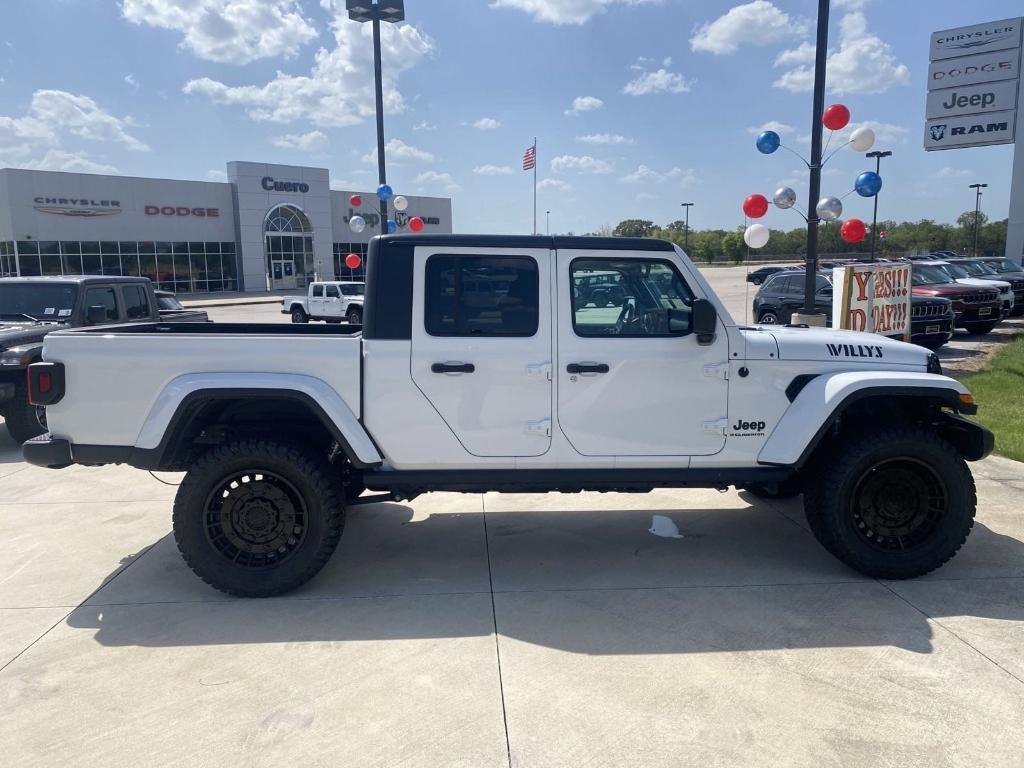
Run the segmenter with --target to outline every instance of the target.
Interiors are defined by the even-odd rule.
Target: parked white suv
[[[284,297],[282,304],[282,313],[291,315],[292,323],[306,323],[312,320],[323,320],[329,323],[340,323],[343,319],[350,324],[358,325],[362,323],[365,286],[363,282],[324,281],[310,283],[306,297]]]
[[[740,487],[759,497],[803,496],[809,528],[829,553],[866,575],[884,579],[916,577],[942,565],[962,546],[973,524],[977,496],[967,463],[992,451],[993,434],[961,415],[977,411],[965,385],[942,374],[937,356],[924,349],[877,335],[830,329],[738,324],[685,253],[664,240],[466,235],[400,235],[374,238],[369,248],[367,314],[362,328],[264,324],[156,324],[59,331],[46,336],[43,362],[29,367],[30,396],[47,410],[50,434],[25,444],[26,460],[50,468],[124,462],[143,469],[187,471],[174,502],[173,523],[178,547],[196,574],[220,590],[243,596],[274,596],[299,586],[320,571],[338,544],[347,505],[411,499],[425,492],[649,491],[664,487]]]

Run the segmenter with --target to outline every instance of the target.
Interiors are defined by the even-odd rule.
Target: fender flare
[[[821,440],[847,407],[857,401],[872,397],[919,397],[933,399],[957,411],[969,412],[973,408],[960,401],[960,396],[970,394],[965,386],[952,378],[935,374],[886,371],[844,372],[823,374],[812,379],[804,385],[771,433],[758,455],[758,464],[789,466],[802,466]]]
[[[321,379],[304,375],[272,373],[201,373],[183,375],[171,380],[156,397],[136,439],[133,454],[148,454],[152,457],[148,463],[161,463],[179,423],[197,402],[218,399],[285,398],[299,401],[308,406],[337,440],[355,466],[362,468],[375,466],[381,463],[382,457],[362,424],[336,390]]]

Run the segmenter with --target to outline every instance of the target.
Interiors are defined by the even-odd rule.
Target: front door
[[[555,374],[558,378],[557,417],[559,427],[579,454],[591,456],[687,456],[716,454],[724,447],[728,388],[725,375],[728,365],[728,344],[723,325],[710,344],[701,345],[686,324],[695,294],[667,253],[562,250],[557,253],[558,357]],[[668,310],[674,310],[671,326]]]
[[[412,380],[441,416],[469,454],[482,457],[537,456],[546,453],[551,443],[552,386],[551,381],[551,253],[548,249],[421,248],[416,248],[411,362]]]

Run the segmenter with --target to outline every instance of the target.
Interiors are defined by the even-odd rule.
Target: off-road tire
[[[758,323],[762,324],[777,325],[781,323],[778,313],[774,310],[764,310],[759,314]]]
[[[977,322],[969,322],[964,324],[964,328],[972,335],[982,335],[990,333],[998,324],[998,320],[993,321]]]
[[[19,443],[23,443],[30,439],[46,432],[46,427],[40,422],[36,407],[28,403],[25,384],[18,381],[15,385],[15,396],[5,404],[3,412],[7,429],[12,439]]]
[[[976,507],[975,483],[966,462],[948,442],[931,430],[912,426],[898,426],[880,432],[856,434],[844,438],[831,453],[818,458],[809,474],[804,492],[805,514],[813,534],[826,550],[852,568],[871,578],[906,579],[923,575],[945,564],[962,547],[973,525]],[[894,523],[898,515],[912,514],[915,520],[927,518],[901,536],[891,534],[891,530],[905,530]],[[883,471],[888,473],[892,493],[880,493]],[[921,506],[924,498],[942,499],[933,503],[941,509],[924,511]],[[894,528],[883,531],[881,521],[887,514]],[[916,483],[934,489],[927,494],[917,492]],[[875,526],[864,524],[872,518],[880,523]]]
[[[296,306],[291,311],[291,322],[297,324],[309,323],[309,318],[305,311],[300,307]]]
[[[302,585],[318,573],[334,552],[344,528],[345,504],[342,488],[326,459],[295,446],[264,439],[249,439],[221,445],[203,455],[188,471],[176,495],[173,513],[173,529],[178,548],[189,567],[204,581],[220,591],[242,597],[269,597],[284,594]],[[278,531],[290,525],[280,502],[284,497],[301,499],[303,525],[276,535],[290,538],[271,554],[254,554],[242,547],[235,547],[236,556],[231,556],[234,543],[252,532],[233,527],[225,519],[228,501],[220,501],[219,489],[227,489],[230,478],[249,476],[252,482],[268,482],[272,476],[284,491],[268,486],[268,492],[245,506],[245,484],[233,508],[232,519],[244,518],[248,513],[263,516],[252,519],[265,520],[267,507],[275,513]],[[259,481],[254,475],[262,475],[265,481]],[[294,548],[280,555],[289,545]],[[211,507],[221,503],[220,511]]]
[[[361,309],[355,308],[350,308],[347,314],[347,323],[355,325],[361,325],[363,313]]]

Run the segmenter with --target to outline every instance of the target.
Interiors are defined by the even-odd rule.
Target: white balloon
[[[871,149],[874,144],[876,139],[874,131],[866,126],[863,126],[853,131],[851,135],[850,142],[851,147],[856,151],[861,152],[865,152]]]
[[[787,209],[792,208],[795,204],[797,199],[795,191],[791,188],[787,187],[781,187],[774,192],[773,201],[776,206],[781,209]]]
[[[349,224],[352,231],[358,234],[365,230],[366,226],[366,222],[363,217],[358,215],[350,218]]]
[[[816,212],[819,218],[824,221],[833,221],[837,219],[842,215],[843,209],[842,201],[835,197],[830,196],[821,198],[816,207]]]
[[[744,241],[751,249],[758,249],[763,247],[768,243],[770,235],[769,229],[761,224],[753,224],[746,229],[744,233]]]
[[[401,212],[407,210],[409,203],[406,197],[400,195],[393,198],[392,203],[396,211]]]

